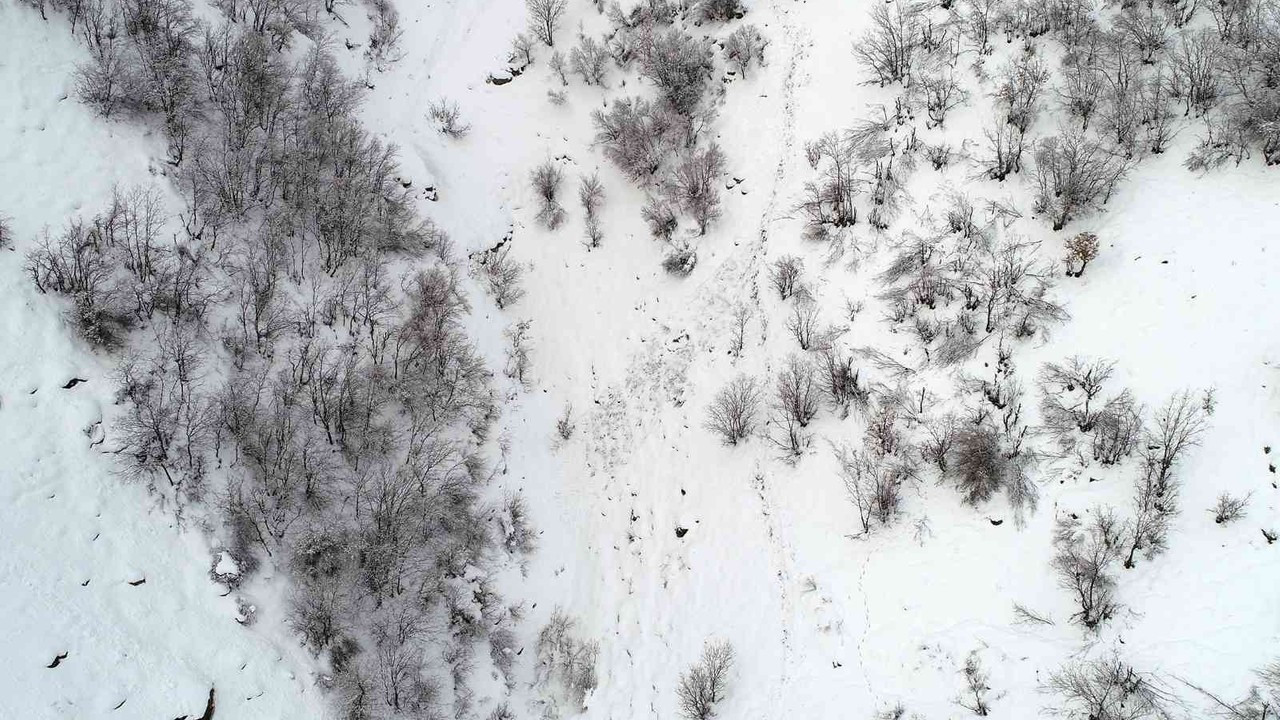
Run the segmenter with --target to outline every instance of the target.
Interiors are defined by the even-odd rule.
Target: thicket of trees
[[[445,234],[417,213],[392,148],[366,130],[357,118],[362,89],[343,77],[323,40],[302,53],[290,50],[294,34],[314,34],[315,6],[295,2],[223,4],[224,18],[198,21],[185,0],[112,0],[58,5],[91,51],[76,80],[79,97],[103,115],[127,115],[164,129],[180,211],[173,213],[174,196],[156,188],[118,189],[108,207],[42,237],[25,261],[36,288],[68,297],[70,320],[84,338],[119,354],[120,411],[111,433],[120,441],[121,471],[185,509],[200,501],[221,515],[223,542],[243,574],[269,562],[291,577],[291,625],[310,650],[324,657],[340,716],[353,718],[478,713],[468,682],[483,645],[500,673],[513,672],[512,625],[519,617],[493,589],[485,571],[503,552],[517,557],[532,550],[534,534],[521,497],[487,498],[494,471],[483,457],[495,408],[490,371],[467,335],[460,265]],[[375,36],[368,47],[372,66],[394,61],[398,22],[393,6],[371,5]],[[502,306],[519,300],[519,269],[501,252],[478,264]],[[461,135],[452,107],[442,103],[437,121]]]

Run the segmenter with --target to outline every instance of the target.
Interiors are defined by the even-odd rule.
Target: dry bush
[[[1053,714],[1069,718],[1087,717],[1093,720],[1168,720],[1177,700],[1157,678],[1140,672],[1116,657],[1105,659],[1089,660],[1070,663],[1052,674],[1046,684],[1046,689],[1059,697],[1062,704],[1052,709]]]
[[[1215,523],[1222,525],[1228,525],[1244,517],[1247,513],[1249,502],[1251,498],[1251,493],[1244,496],[1233,496],[1227,493],[1221,493],[1210,512],[1214,514]]]
[[[759,390],[754,380],[746,376],[739,376],[719,391],[708,409],[707,427],[720,436],[724,444],[735,445],[749,437],[754,430],[760,399]]]
[[[1090,630],[1095,630],[1119,611],[1120,606],[1115,596],[1116,584],[1113,572],[1122,555],[1130,529],[1110,508],[1097,508],[1089,521],[1083,521],[1071,514],[1057,520],[1054,542],[1056,550],[1052,565],[1060,586],[1070,592],[1079,609],[1071,618]]]
[[[558,197],[563,178],[562,171],[554,161],[548,160],[536,167],[531,173],[530,178],[540,205],[537,218],[546,228],[554,230],[564,222],[565,213]]]
[[[457,103],[442,98],[430,103],[428,109],[428,116],[437,123],[438,129],[447,136],[456,139],[461,139],[469,133],[471,126],[461,120],[461,114]]]

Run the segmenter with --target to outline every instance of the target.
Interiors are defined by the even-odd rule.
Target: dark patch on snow
[[[63,660],[67,659],[69,654],[68,652],[64,652],[56,655],[52,662],[48,665],[46,667],[50,669],[57,668],[61,664]]]
[[[71,389],[75,387],[79,384],[87,382],[87,380],[82,378],[76,377],[71,377],[62,387],[62,389]]]
[[[683,538],[687,533],[689,529],[681,527],[675,527],[675,534],[677,538]]]
[[[145,577],[135,581],[128,581],[128,585],[136,587],[146,583]]]

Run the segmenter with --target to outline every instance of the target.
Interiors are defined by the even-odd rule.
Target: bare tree
[[[554,35],[567,6],[567,0],[526,0],[526,6],[529,17],[529,30],[539,40],[550,47],[554,47]]]
[[[770,41],[764,37],[755,25],[748,24],[741,26],[728,36],[724,44],[725,55],[745,78],[752,65],[765,65],[765,53]]]
[[[920,43],[920,10],[914,3],[904,0],[894,0],[889,3],[877,5],[873,11],[871,19],[872,27],[854,44],[854,55],[865,69],[871,72],[881,86],[897,82],[909,85],[912,62]]]
[[[723,442],[730,445],[735,445],[749,437],[754,430],[757,412],[760,400],[760,393],[754,380],[744,375],[736,378],[718,392],[708,410],[707,427],[720,436]]]
[[[847,494],[857,510],[864,535],[871,532],[873,519],[886,527],[898,516],[901,503],[901,488],[908,475],[908,470],[900,463],[886,460],[883,456],[878,457],[871,453],[841,447],[836,449],[836,457],[841,467],[841,475]]]
[[[548,228],[554,230],[562,224],[565,216],[564,210],[559,201],[558,195],[562,181],[562,171],[554,161],[547,160],[533,170],[530,177],[540,204],[540,208],[537,216],[538,220]]]
[[[801,286],[801,278],[803,271],[803,263],[801,259],[792,255],[785,255],[775,260],[770,271],[770,282],[779,295],[780,299],[785,300],[791,297]]]
[[[725,699],[728,689],[730,673],[734,659],[734,651],[728,641],[713,642],[709,641],[705,644],[700,661],[681,676],[676,691],[677,699],[681,715],[689,720],[707,720],[715,716],[716,705]]]
[[[1052,674],[1046,684],[1047,689],[1060,697],[1064,706],[1055,709],[1054,714],[1069,718],[1086,717],[1095,720],[1169,720],[1174,700],[1172,695],[1157,678],[1137,670],[1117,657],[1070,663]]]
[[[571,51],[569,60],[572,70],[580,75],[585,84],[599,86],[603,84],[606,74],[610,57],[605,46],[589,36],[584,36],[578,46]]]
[[[598,247],[603,236],[598,213],[605,200],[605,195],[603,186],[599,179],[598,173],[593,172],[591,175],[585,176],[581,179],[579,187],[579,199],[584,211],[586,220],[588,243],[589,247]]]
[[[813,365],[808,361],[792,354],[776,378],[776,399],[777,405],[782,414],[804,428],[811,422],[818,412],[821,392],[814,375]]]
[[[1006,122],[1013,126],[1021,133],[1026,133],[1038,113],[1040,97],[1049,77],[1049,71],[1037,56],[1025,53],[1009,63],[1003,68],[997,85],[996,98],[1006,111]]]
[[[1184,100],[1187,114],[1194,112],[1197,116],[1205,115],[1217,102],[1221,93],[1219,85],[1219,64],[1223,49],[1219,40],[1206,29],[1196,32],[1183,32],[1169,57],[1168,65],[1170,69],[1169,86],[1173,97]]]
[[[699,234],[705,234],[710,224],[720,216],[719,177],[723,173],[725,158],[717,143],[712,143],[706,150],[690,152],[676,167],[667,183],[667,193],[693,218],[699,229]]]
[[[1081,232],[1065,241],[1066,252],[1065,263],[1068,276],[1081,277],[1087,264],[1093,260],[1097,255],[1099,245],[1097,235],[1091,232]]]
[[[1056,550],[1053,567],[1060,586],[1071,592],[1079,608],[1071,617],[1090,630],[1096,629],[1118,611],[1120,606],[1115,597],[1116,583],[1112,571],[1120,559],[1129,529],[1110,508],[1097,508],[1087,523],[1072,514],[1058,519],[1054,542]]]
[[[1037,183],[1036,210],[1048,216],[1055,230],[1060,230],[1079,213],[1097,209],[1109,200],[1116,185],[1128,170],[1129,164],[1126,160],[1078,132],[1043,139],[1037,145],[1034,177]]]

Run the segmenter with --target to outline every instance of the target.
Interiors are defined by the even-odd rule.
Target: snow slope
[[[748,16],[771,40],[766,68],[729,81],[716,135],[740,184],[726,191],[724,217],[699,244],[699,265],[688,279],[673,279],[660,270],[661,252],[638,219],[642,196],[593,148],[589,111],[637,88],[614,70],[604,89],[570,83],[566,105],[552,105],[545,47],[529,71],[500,87],[484,80],[504,67],[508,43],[524,24],[521,0],[438,0],[402,4],[404,58],[371,80],[365,122],[400,146],[405,171],[423,193],[422,207],[469,253],[492,247],[511,231],[515,255],[529,266],[524,300],[501,312],[476,288],[474,330],[494,367],[502,367],[505,327],[530,319],[535,340],[532,389],[506,384],[504,488],[525,494],[543,531],[525,574],[506,578],[505,596],[527,599],[526,646],[555,607],[564,607],[601,646],[599,681],[584,718],[674,717],[676,679],[710,636],[734,641],[739,658],[721,718],[866,717],[901,700],[925,717],[961,717],[959,667],[977,649],[991,673],[995,718],[1038,717],[1048,701],[1039,684],[1066,660],[1120,650],[1136,665],[1237,696],[1280,643],[1280,562],[1257,528],[1280,526],[1280,506],[1263,446],[1280,447],[1280,341],[1273,316],[1280,259],[1269,245],[1280,223],[1280,178],[1253,163],[1200,178],[1181,169],[1177,149],[1142,165],[1090,227],[1103,238],[1103,253],[1083,278],[1063,280],[1058,290],[1073,317],[1044,344],[1017,355],[1024,372],[1074,353],[1116,359],[1126,385],[1151,406],[1181,388],[1214,386],[1218,402],[1212,429],[1185,468],[1184,508],[1169,553],[1122,576],[1120,597],[1130,611],[1092,640],[1067,622],[1071,602],[1049,573],[1054,516],[1127,499],[1128,477],[1044,477],[1042,506],[1021,528],[998,501],[978,510],[962,506],[953,489],[926,484],[910,490],[904,522],[862,539],[828,446],[861,436],[856,422],[822,415],[812,452],[791,467],[763,440],[725,449],[701,424],[714,391],[739,371],[767,378],[794,346],[782,326],[787,310],[767,288],[766,265],[783,254],[801,254],[832,320],[841,302],[875,295],[870,273],[822,262],[824,250],[803,242],[791,210],[809,171],[803,142],[848,124],[889,95],[859,82],[849,43],[865,28],[872,2],[755,0]],[[18,639],[3,651],[17,692],[0,693],[0,716],[103,716],[122,699],[137,718],[199,712],[211,684],[230,717],[314,717],[321,711],[307,659],[267,607],[254,628],[234,626],[235,607],[207,577],[210,554],[199,534],[179,529],[140,489],[120,485],[81,429],[111,413],[109,371],[63,333],[55,309],[20,276],[21,253],[6,253],[0,269],[9,292],[1,356],[3,436],[22,438],[6,468],[0,537],[6,547],[0,601]],[[0,7],[0,90],[20,103],[0,116],[6,174],[3,203],[21,240],[101,200],[113,181],[146,182],[154,141],[122,126],[102,124],[64,96],[77,51],[63,32],[7,4]],[[587,251],[579,209],[554,233],[536,225],[527,172],[549,157],[563,164],[570,198],[580,176],[599,169],[607,191],[604,246]],[[473,130],[462,141],[445,138],[425,117],[429,101],[456,100]],[[1223,529],[1204,511],[1221,490],[1254,493],[1248,520]],[[904,343],[870,312],[851,324],[850,342],[889,349]],[[606,23],[586,2],[573,2],[559,36],[566,50],[580,27],[598,35]],[[746,353],[729,357],[730,310],[742,302],[755,309]],[[535,718],[544,708],[528,662],[516,710]],[[566,444],[553,443],[553,425],[567,402],[573,406],[578,432]],[[1014,602],[1054,618],[1053,627],[1016,624]],[[942,187],[922,170],[911,197],[924,201]],[[980,120],[972,109],[955,121],[962,131]],[[71,653],[56,669],[44,668],[60,652]],[[71,375],[90,382],[62,391]]]
[[[22,269],[24,254],[46,224],[54,231],[83,208],[91,212],[109,199],[111,184],[152,183],[147,160],[164,152],[133,126],[104,123],[68,96],[74,64],[84,58],[63,26],[41,22],[35,11],[0,3],[0,92],[7,101],[0,115],[0,205],[12,219],[18,247],[0,253],[0,284],[5,293],[0,326],[0,428],[6,447],[0,486],[0,621],[6,639],[0,658],[5,671],[0,694],[0,718],[170,718],[204,713],[211,688],[215,688],[218,718],[320,718],[324,701],[312,682],[313,663],[290,636],[279,615],[265,611],[251,628],[238,625],[236,601],[208,577],[214,560],[206,535],[188,523],[184,527],[142,487],[127,485],[114,475],[109,439],[102,436],[115,412],[112,367],[70,336],[55,300],[38,294]]]
[[[793,345],[781,327],[785,312],[763,287],[766,262],[788,252],[802,255],[828,303],[874,295],[869,276],[822,264],[823,250],[805,244],[790,209],[809,174],[802,142],[849,123],[887,95],[862,84],[848,44],[865,26],[871,3],[755,1],[747,17],[771,38],[768,68],[729,83],[716,134],[743,185],[726,193],[724,219],[699,245],[699,266],[688,280],[670,279],[657,267],[661,254],[638,221],[641,198],[592,146],[588,111],[636,88],[613,74],[604,90],[571,81],[566,106],[549,104],[544,93],[555,86],[543,47],[533,68],[506,86],[483,85],[483,76],[501,66],[519,2],[447,2],[404,9],[412,35],[404,61],[376,83],[368,121],[420,156],[442,196],[434,213],[471,251],[494,245],[514,223],[514,251],[530,265],[526,298],[504,315],[489,309],[494,325],[533,319],[536,387],[518,398],[506,420],[513,480],[534,502],[544,532],[523,593],[538,601],[534,627],[555,604],[567,608],[602,642],[601,681],[586,718],[670,717],[675,711],[674,681],[709,636],[732,639],[739,648],[735,687],[721,713],[724,718],[863,717],[901,700],[926,717],[959,717],[960,665],[976,649],[992,672],[996,717],[1036,717],[1048,701],[1039,684],[1064,661],[1120,648],[1135,665],[1236,694],[1245,691],[1249,671],[1270,659],[1280,638],[1278,562],[1257,528],[1276,525],[1278,505],[1262,446],[1276,442],[1280,409],[1273,305],[1277,261],[1266,245],[1273,238],[1280,180],[1256,165],[1197,178],[1181,168],[1178,150],[1143,165],[1091,227],[1104,239],[1103,260],[1085,276],[1058,289],[1073,317],[1047,344],[1018,355],[1027,371],[1074,353],[1114,358],[1128,385],[1151,406],[1181,388],[1214,386],[1219,403],[1212,431],[1187,467],[1187,495],[1171,552],[1122,576],[1122,599],[1132,611],[1093,641],[1067,623],[1071,600],[1049,574],[1051,528],[1059,512],[1086,511],[1097,501],[1127,502],[1129,480],[1117,472],[1098,483],[1044,477],[1041,509],[1019,529],[1002,505],[967,509],[949,488],[920,487],[897,529],[856,540],[856,522],[826,444],[858,438],[858,428],[824,417],[813,452],[792,469],[768,445],[723,449],[701,425],[712,392],[739,370],[766,377]],[[562,158],[570,194],[579,176],[600,167],[609,194],[604,247],[585,250],[579,211],[556,233],[537,227],[525,173],[546,158]],[[420,109],[441,95],[458,101],[474,130],[457,143],[436,133]],[[1249,521],[1223,529],[1204,511],[1220,491],[1255,492]],[[730,308],[741,301],[758,308],[744,359],[727,358]],[[560,36],[568,46],[579,28],[602,33],[604,23],[590,8],[574,3]],[[551,452],[553,421],[566,401],[576,409],[579,435]],[[900,346],[875,316],[852,327],[857,344]],[[1015,624],[1014,601],[1057,619],[1053,628]],[[939,189],[928,179],[910,191],[921,200]],[[913,521],[926,517],[931,532],[915,537]]]

